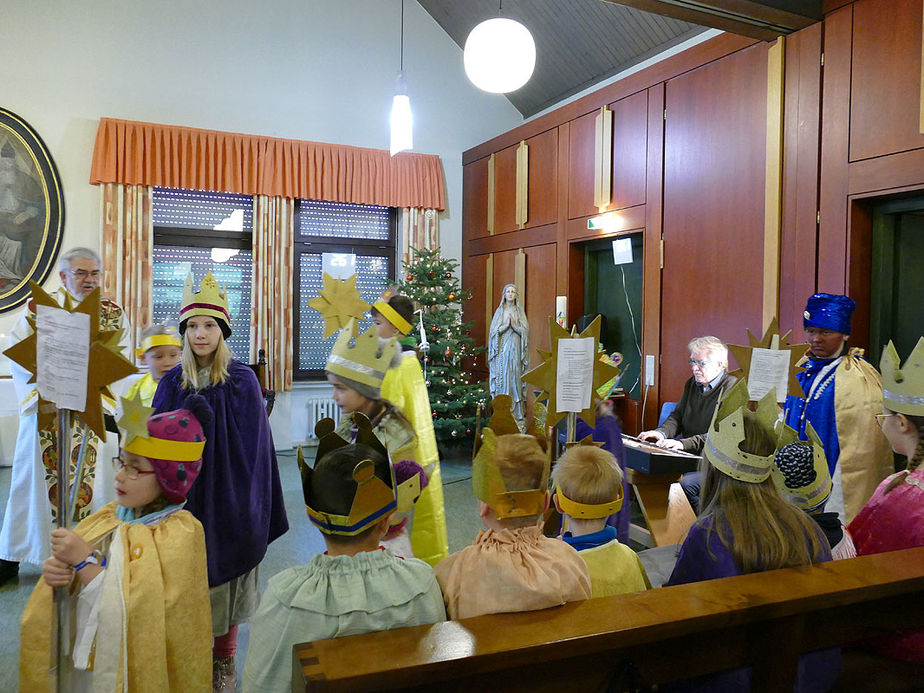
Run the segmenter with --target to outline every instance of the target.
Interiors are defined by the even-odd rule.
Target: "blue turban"
[[[851,317],[856,307],[856,302],[848,296],[823,293],[819,293],[811,296],[808,300],[803,316],[803,323],[805,328],[811,327],[830,330],[847,335],[851,334]]]

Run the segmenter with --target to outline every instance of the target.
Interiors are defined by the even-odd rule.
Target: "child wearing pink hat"
[[[52,589],[70,586],[70,606],[73,637],[60,665],[66,668],[67,690],[208,691],[211,678],[211,624],[204,535],[200,522],[183,508],[188,490],[200,472],[205,438],[203,428],[211,421],[211,410],[204,398],[195,394],[186,401],[187,408],[145,417],[151,410],[142,406],[139,399],[123,400],[125,414],[119,422],[124,429],[120,456],[114,459],[117,499],[78,524],[74,530],[56,529],[51,535],[51,556],[44,562],[43,573],[22,615],[20,652],[20,691],[49,689],[49,664],[54,654]]]

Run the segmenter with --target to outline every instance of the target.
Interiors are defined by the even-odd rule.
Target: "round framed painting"
[[[0,313],[13,309],[26,301],[31,294],[30,280],[41,284],[53,269],[62,238],[64,225],[64,200],[59,176],[49,151],[37,133],[20,116],[0,107]]]

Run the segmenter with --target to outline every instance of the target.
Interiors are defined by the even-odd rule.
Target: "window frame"
[[[301,254],[317,254],[330,252],[382,257],[386,258],[388,280],[395,281],[397,272],[398,207],[388,207],[388,220],[389,236],[388,240],[376,239],[353,239],[345,237],[336,238],[301,235],[299,210],[302,200],[295,200],[293,243],[293,381],[308,382],[324,381],[326,377],[324,369],[300,369],[301,318],[302,310],[314,310],[307,306],[307,301],[316,296],[301,297]]]

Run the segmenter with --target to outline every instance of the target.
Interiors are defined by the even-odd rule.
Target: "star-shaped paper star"
[[[136,392],[134,397],[130,399],[121,396],[123,414],[116,424],[126,432],[126,439],[122,442],[123,447],[128,444],[137,437],[148,438],[149,434],[147,426],[148,420],[156,409],[144,405],[140,392]]]
[[[774,317],[759,341],[748,329],[749,346],[728,344],[728,349],[735,358],[740,367],[729,374],[750,380],[751,364],[754,349],[789,351],[789,368],[788,393],[794,394],[804,392],[796,376],[798,372],[805,369],[796,365],[808,347],[807,344],[789,345],[790,331],[783,335],[779,335],[778,318]]]
[[[106,395],[112,396],[107,386],[135,372],[137,368],[127,360],[111,345],[113,332],[99,331],[100,293],[98,288],[76,306],[70,296],[66,294],[63,308],[37,284],[31,281],[33,307],[44,305],[74,313],[86,313],[89,317],[89,358],[87,378],[87,392],[85,410],[77,413],[81,420],[95,433],[102,438],[106,435],[101,398]],[[32,373],[31,383],[36,382],[37,358],[36,354],[37,340],[34,317],[29,317],[32,334],[3,352],[7,357]],[[52,428],[56,413],[55,405],[39,396],[38,409],[38,426],[40,430],[48,430]]]
[[[320,296],[308,301],[308,306],[320,312],[325,321],[324,339],[327,338],[348,324],[351,318],[360,319],[371,306],[361,298],[356,285],[358,277],[354,274],[345,280],[339,280],[323,272],[323,289],[319,292]]]
[[[548,411],[547,426],[554,426],[565,416],[565,412],[557,412],[557,361],[558,343],[560,339],[577,338],[594,338],[593,353],[596,355],[599,343],[601,321],[599,315],[585,330],[578,335],[573,328],[570,334],[555,321],[554,317],[550,317],[549,322],[551,348],[549,352],[537,350],[544,362],[523,375],[523,380],[542,389],[539,399],[548,399]],[[595,404],[603,399],[597,394],[597,390],[614,377],[619,375],[619,369],[600,360],[595,356],[594,361],[592,388],[590,406],[577,414],[592,428],[595,423]]]

